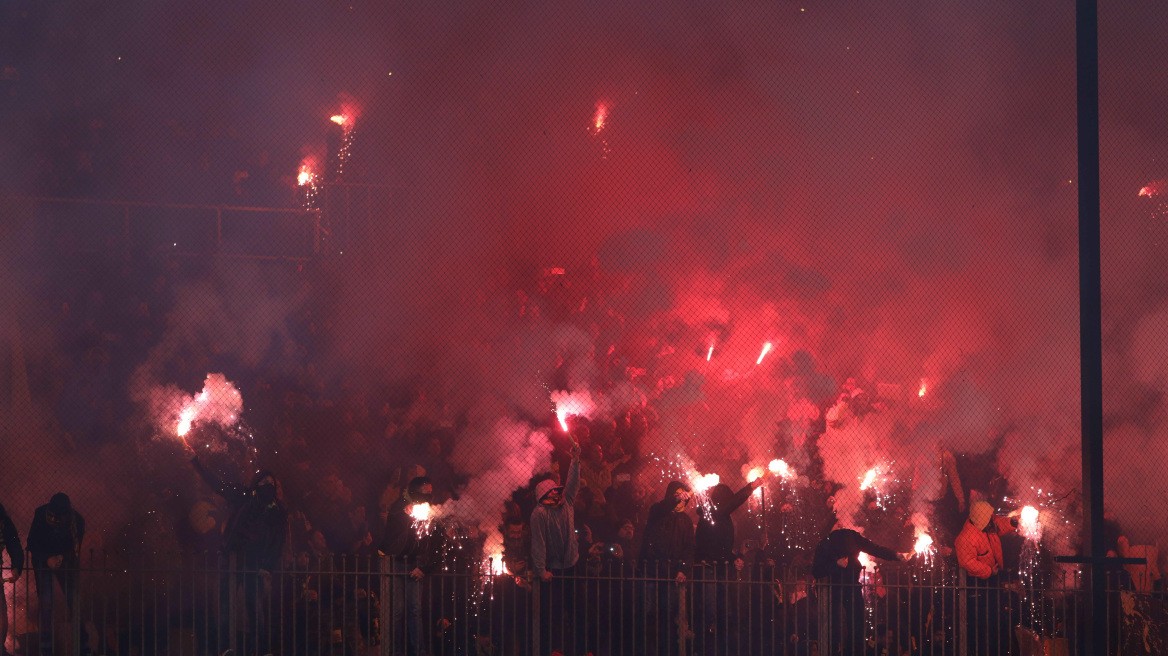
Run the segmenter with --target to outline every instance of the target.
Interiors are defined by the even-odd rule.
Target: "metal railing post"
[[[967,601],[968,596],[965,592],[967,582],[966,573],[963,569],[959,569],[958,574],[956,595],[957,593],[957,650],[958,656],[967,656],[968,646]]]
[[[532,649],[533,653],[540,653],[541,637],[540,623],[541,617],[541,589],[543,584],[539,577],[534,577],[532,588],[532,614],[531,627]]]
[[[392,632],[392,612],[391,605],[392,601],[391,590],[389,559],[387,556],[380,556],[378,560],[380,602],[379,613],[380,643],[379,650],[380,656],[391,656],[393,652],[390,636]]]
[[[77,572],[74,581],[71,586],[72,599],[66,600],[70,605],[70,611],[72,619],[71,626],[71,632],[72,636],[71,645],[71,653],[75,656],[80,656],[82,650],[81,637],[81,628],[82,624],[81,609],[81,579],[82,569],[80,558],[78,558]]]

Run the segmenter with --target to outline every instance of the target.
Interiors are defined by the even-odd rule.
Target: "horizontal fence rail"
[[[457,557],[424,574],[410,562],[374,556],[319,557],[301,554],[276,572],[246,567],[246,558],[219,554],[133,556],[89,552],[74,566],[27,568],[20,578],[6,568],[4,599],[11,628],[6,646],[12,654],[283,654],[287,655],[362,654],[511,654],[801,654],[1054,655],[1079,653],[1080,629],[1087,621],[1102,629],[1112,654],[1162,654],[1167,614],[1161,594],[1124,588],[1116,577],[1109,581],[1109,605],[1084,616],[1084,586],[1075,570],[1035,577],[1030,584],[969,579],[950,565],[894,565],[863,573],[860,583],[814,578],[805,569],[730,563],[679,568],[672,564],[590,560],[581,562],[576,571],[544,581],[511,573]]]

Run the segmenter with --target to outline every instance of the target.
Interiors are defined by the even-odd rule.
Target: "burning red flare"
[[[1164,187],[1168,180],[1159,180],[1149,184],[1140,189],[1139,196],[1143,197],[1144,196],[1153,197],[1161,194]]]
[[[593,123],[593,129],[594,133],[598,133],[604,129],[609,112],[609,108],[605,102],[598,102],[594,116]]]
[[[1039,518],[1040,513],[1037,508],[1030,506],[1026,506],[1021,509],[1019,520],[1019,532],[1027,539],[1036,542],[1041,539],[1042,527]]]
[[[413,519],[413,527],[416,533],[419,537],[423,537],[429,534],[432,524],[431,520],[433,515],[432,506],[428,503],[420,503],[411,505],[409,513]]]
[[[348,116],[341,114],[343,115],[335,115],[329,118],[331,119],[329,120],[339,125],[344,126],[348,123]]]
[[[303,186],[309,185],[314,183],[316,176],[312,170],[311,165],[306,161],[301,164],[297,179],[298,185]]]
[[[915,553],[919,555],[925,555],[929,553],[932,548],[933,542],[934,542],[932,537],[925,533],[921,533],[917,538],[914,548]]]
[[[760,354],[756,362],[756,366],[761,364],[763,360],[772,347],[772,342],[766,342],[763,346]]]
[[[865,490],[873,486],[876,480],[878,473],[875,467],[867,471],[861,484],[860,489]]]
[[[708,349],[707,355],[706,357],[706,361],[709,362],[712,356],[712,354],[714,350],[714,346],[715,345],[711,344]]]
[[[922,398],[926,395],[927,391],[927,385],[926,381],[922,378],[918,392],[918,397]]]
[[[783,459],[773,459],[768,466],[769,471],[785,479],[789,479],[795,477],[795,472]]]
[[[718,474],[696,475],[692,476],[692,486],[695,493],[700,494],[704,493],[716,485],[720,483],[720,478]]]

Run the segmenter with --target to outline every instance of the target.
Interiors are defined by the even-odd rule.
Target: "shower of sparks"
[[[593,120],[593,128],[594,134],[599,134],[604,129],[608,115],[609,109],[607,105],[603,102],[599,102],[597,105]]]
[[[307,157],[301,162],[297,178],[297,183],[303,190],[301,199],[301,203],[305,210],[313,210],[317,209],[317,199],[319,188],[319,177],[315,172],[315,158]]]
[[[703,516],[709,523],[713,524],[714,522],[712,505],[709,498],[708,491],[713,487],[719,484],[720,478],[718,474],[714,474],[700,475],[695,471],[690,473],[690,485],[699,509]]]
[[[331,121],[342,127],[342,139],[337,154],[337,176],[343,176],[345,167],[351,155],[355,122],[354,118],[347,114],[332,116]]]
[[[756,361],[756,366],[761,364],[763,360],[772,347],[772,342],[766,342],[763,346],[761,352]]]
[[[710,489],[720,483],[720,478],[719,474],[696,475],[692,480],[692,487],[695,492],[699,494],[706,493]]]
[[[914,553],[922,559],[923,563],[927,565],[931,564],[932,559],[936,551],[933,538],[926,533],[921,532],[917,537],[914,547]]]
[[[1029,541],[1037,542],[1041,540],[1042,532],[1042,527],[1039,521],[1039,510],[1033,506],[1026,506],[1021,509],[1019,520],[1019,532]]]
[[[796,473],[783,459],[775,459],[769,462],[768,468],[770,472],[785,480],[789,480],[796,477]]]
[[[412,526],[419,538],[429,535],[432,528],[433,511],[429,503],[421,503],[419,504],[413,504],[410,509],[410,515],[413,519]]]
[[[602,149],[602,159],[606,159],[610,151],[609,146],[605,137],[601,136],[607,126],[609,114],[611,109],[608,103],[601,101],[596,104],[596,109],[589,127],[589,132],[600,141]]]

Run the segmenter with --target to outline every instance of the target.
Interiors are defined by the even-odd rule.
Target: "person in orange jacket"
[[[1003,634],[1009,640],[1009,630],[1001,631],[1003,608],[1000,598],[1001,576],[1004,565],[1000,535],[1014,532],[1017,528],[1017,518],[1012,516],[995,516],[993,507],[985,501],[977,501],[970,506],[969,516],[955,542],[955,549],[959,565],[967,574],[967,632],[971,655],[1008,654],[1008,645],[1001,642]]]

